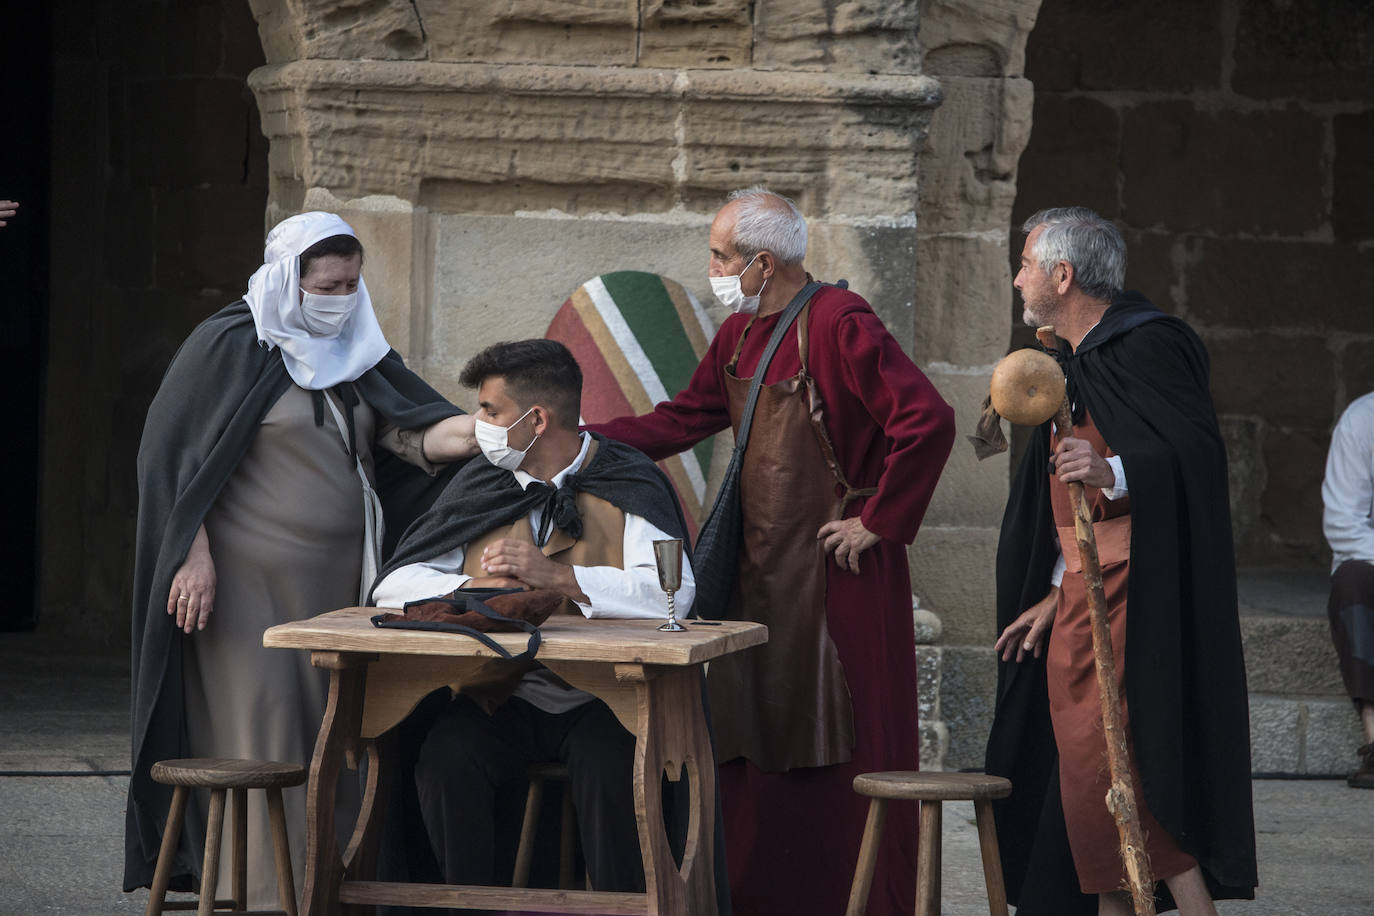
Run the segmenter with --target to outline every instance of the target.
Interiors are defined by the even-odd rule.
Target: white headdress
[[[354,311],[335,336],[313,335],[303,322],[300,307],[300,254],[316,243],[336,235],[356,236],[351,227],[337,215],[324,212],[306,212],[282,221],[267,235],[263,266],[252,275],[245,299],[253,315],[259,341],[280,349],[286,369],[294,381],[305,389],[320,390],[356,379],[379,362],[390,350],[376,317],[365,285],[360,276]]]

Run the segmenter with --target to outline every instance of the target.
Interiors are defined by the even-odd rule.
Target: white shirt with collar
[[[1353,401],[1344,412],[1333,431],[1322,487],[1324,533],[1333,553],[1332,573],[1344,562],[1351,560],[1374,562],[1374,468],[1374,391]]]
[[[626,512],[622,550],[624,569],[607,566],[572,566],[580,591],[588,598],[588,603],[576,602],[586,618],[666,618],[666,597],[659,584],[652,542],[671,537],[641,516]],[[452,550],[426,561],[406,565],[391,572],[376,587],[372,598],[379,607],[401,608],[407,602],[445,594],[464,585],[471,577],[462,573],[467,545],[459,545]],[[680,618],[689,614],[695,595],[695,583],[690,564],[684,555],[681,586],[675,595],[675,607]],[[556,489],[585,463],[592,440],[590,434],[582,432],[582,448],[572,463],[546,482]],[[526,489],[539,480],[522,470],[516,470],[513,475],[522,488]],[[541,504],[530,511],[528,518],[533,531],[539,532],[543,509]]]

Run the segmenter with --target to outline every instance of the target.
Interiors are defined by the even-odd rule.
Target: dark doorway
[[[18,4],[7,13],[7,34],[15,39],[0,60],[0,85],[5,85],[7,135],[0,147],[0,199],[18,200],[21,204],[18,214],[0,229],[0,390],[5,391],[6,435],[0,450],[0,502],[4,507],[5,528],[0,549],[0,581],[7,583],[7,600],[0,603],[0,630],[32,629],[37,621],[37,586],[38,501],[42,432],[42,381],[45,375],[49,261],[47,207],[50,142],[51,48],[48,11],[45,4]]]

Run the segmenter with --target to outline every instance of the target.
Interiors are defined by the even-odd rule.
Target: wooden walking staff
[[[1121,857],[1127,873],[1136,916],[1155,916],[1154,883],[1148,862],[1133,785],[1130,750],[1121,717],[1115,665],[1101,570],[1090,512],[1081,481],[1067,483],[1075,523],[1075,533],[1089,605],[1094,654],[1111,780],[1106,802],[1115,819],[1119,833]],[[1014,359],[1019,362],[1000,383],[995,371],[991,398],[998,413],[1014,421],[1036,426],[1053,416],[1061,436],[1073,432],[1071,406],[1065,392],[1053,406],[1053,395],[1063,390],[1063,375],[1053,358],[1033,350],[1019,350],[1005,358],[998,368],[999,372]],[[1053,326],[1039,327],[1037,337],[1046,349],[1056,348]],[[1051,378],[1058,382],[1057,388],[1045,382]],[[1009,381],[1013,375],[1022,381]]]

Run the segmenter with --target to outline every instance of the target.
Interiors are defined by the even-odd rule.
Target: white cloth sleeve
[[[1374,508],[1374,402],[1368,394],[1349,407],[1333,431],[1322,487],[1324,534],[1333,552],[1333,570],[1343,562],[1354,558],[1374,562],[1374,524],[1371,520],[1371,512]]]
[[[1056,557],[1056,561],[1051,574],[1050,584],[1055,587],[1060,587],[1066,570],[1066,562],[1061,545],[1061,549]]]
[[[1100,492],[1107,499],[1113,501],[1129,494],[1122,459],[1118,454],[1105,458],[1106,462],[1113,469],[1115,480],[1113,486],[1101,488]]]
[[[667,618],[666,594],[659,585],[652,542],[670,537],[640,516],[626,513],[623,540],[624,569],[606,566],[573,566],[574,573],[579,586],[590,602],[577,604],[588,619],[606,618]],[[694,574],[684,553],[681,586],[674,596],[676,617],[685,618],[691,610],[695,594]]]
[[[573,566],[580,590],[590,599],[587,604],[578,603],[584,615],[590,618],[666,618],[666,595],[659,586],[652,545],[653,540],[666,539],[668,535],[641,517],[626,513],[622,550],[626,568]],[[465,584],[470,577],[461,573],[465,555],[463,546],[433,559],[401,567],[386,576],[374,589],[373,600],[380,607],[401,608],[407,602],[445,594]],[[690,564],[684,555],[681,587],[675,594],[675,607],[678,617],[686,617],[694,603],[695,583]]]
[[[379,607],[402,608],[406,602],[444,595],[465,584],[471,577],[461,573],[465,557],[465,544],[429,561],[403,566],[391,572],[374,588],[373,601]]]

